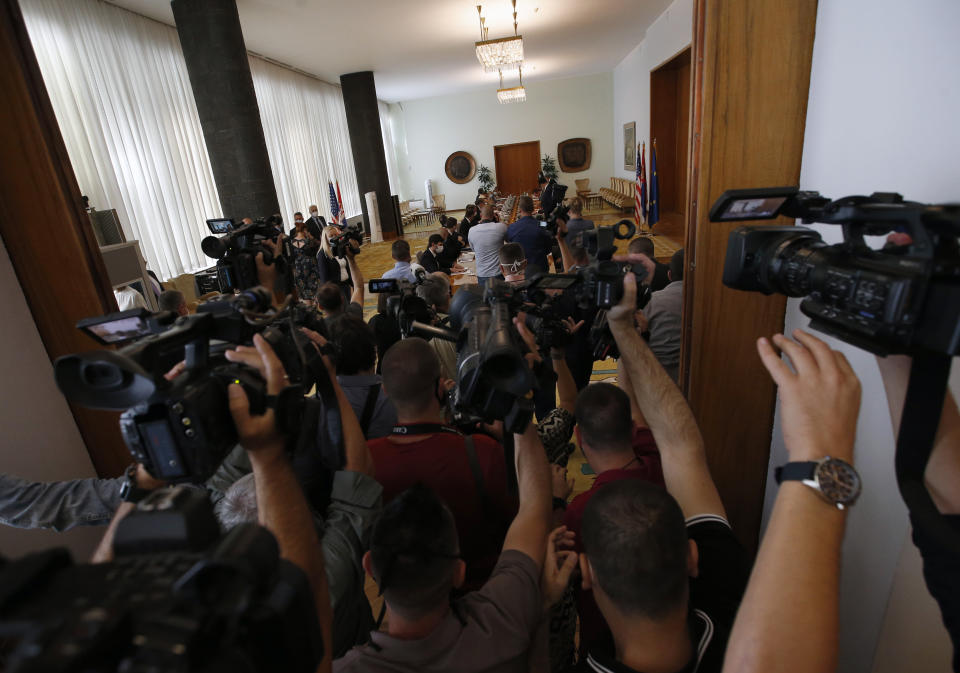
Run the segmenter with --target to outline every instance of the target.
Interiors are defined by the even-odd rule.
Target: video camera
[[[223,294],[259,285],[255,257],[262,252],[264,264],[278,264],[279,272],[284,273],[286,261],[283,257],[274,258],[273,252],[262,244],[264,240],[276,241],[282,230],[282,217],[277,214],[266,218],[259,218],[251,223],[237,227],[232,219],[207,219],[207,225],[213,235],[204,238],[201,242],[201,247],[205,255],[218,260],[216,266],[219,289]]]
[[[222,537],[205,491],[180,486],[154,491],[117,525],[114,548],[117,559],[111,563],[74,565],[66,548],[55,548],[0,565],[0,651],[8,673],[35,671],[125,671],[131,673],[154,671],[313,671],[323,656],[323,646],[316,608],[307,578],[299,567],[279,557],[278,543],[269,531],[254,524],[239,524]]]
[[[957,242],[960,235],[960,205],[927,205],[903,200],[901,194],[876,192],[870,196],[850,196],[832,201],[815,192],[787,187],[726,191],[710,209],[711,222],[772,219],[781,216],[842,226],[843,242],[831,246],[824,242],[818,232],[800,226],[742,226],[730,232],[723,276],[724,285],[736,289],[804,298],[800,310],[810,318],[812,327],[876,354],[931,352],[953,355],[960,353],[960,255]],[[893,231],[908,235],[908,244],[873,250],[864,237],[886,235]]]
[[[405,279],[390,279],[386,278],[372,279],[368,282],[368,288],[371,293],[389,293],[386,302],[386,311],[396,322],[403,337],[415,336],[422,336],[429,340],[433,335],[419,330],[415,330],[413,326],[414,321],[426,325],[432,325],[436,317],[435,313],[423,298],[417,296],[416,289],[425,279],[427,275],[425,270],[418,268],[415,274],[416,280],[412,283]]]
[[[251,414],[264,414],[268,404],[276,408],[279,429],[293,437],[300,435],[305,402],[302,392],[330,382],[319,353],[300,327],[326,334],[325,323],[313,310],[295,303],[271,314],[271,294],[258,286],[235,296],[222,295],[199,306],[196,314],[177,318],[160,314],[152,327],[146,323],[149,333],[118,351],[93,351],[57,358],[54,368],[57,385],[68,400],[87,407],[122,411],[120,429],[132,456],[156,478],[168,482],[202,481],[211,475],[238,440],[228,405],[227,386],[233,382],[242,385],[250,400]],[[231,345],[248,343],[259,332],[280,358],[291,384],[274,401],[267,398],[265,382],[254,369],[226,361],[223,354]],[[98,319],[97,329],[110,334],[109,322],[130,321],[129,311]],[[186,370],[170,382],[163,375],[182,360]],[[90,329],[90,319],[80,324]]]
[[[561,219],[565,221],[569,220],[569,212],[570,208],[561,202],[553,209],[551,213],[546,214],[546,219],[540,222],[540,226],[555,236],[557,235],[558,227],[557,219]]]
[[[328,239],[331,251],[335,257],[342,258],[346,258],[348,247],[352,247],[354,255],[359,254],[363,241],[363,230],[357,225],[344,223],[340,228],[341,233]],[[358,245],[354,248],[350,244],[350,241],[355,241]]]

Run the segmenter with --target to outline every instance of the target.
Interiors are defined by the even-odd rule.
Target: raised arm
[[[784,481],[779,487],[775,505],[729,640],[723,672],[746,673],[775,670],[784,673],[812,673],[837,670],[839,576],[841,549],[846,514],[799,481]],[[818,460],[828,455],[851,463],[860,398],[860,383],[844,356],[812,336],[797,329],[794,342],[778,334],[773,342],[790,357],[794,371],[782,360],[766,339],[760,339],[757,346],[762,361],[779,387],[784,438],[790,461]],[[790,618],[783,619],[784,606],[789,606]]]
[[[355,254],[352,246],[352,242],[349,242],[346,258],[352,281],[353,289],[351,296],[351,302],[355,302],[363,308],[365,287],[364,278],[356,261]]]
[[[554,370],[557,376],[557,387],[558,407],[562,408],[571,413],[575,413],[576,401],[578,391],[573,377],[565,358],[565,349],[551,348],[550,355]]]
[[[248,451],[254,475],[260,523],[270,530],[277,539],[281,556],[300,567],[307,576],[312,588],[324,645],[324,658],[317,670],[328,671],[331,665],[331,608],[323,555],[310,509],[285,452],[283,438],[277,433],[273,408],[258,417],[250,415],[248,396],[239,384],[229,386],[229,402],[241,445]],[[227,352],[227,359],[236,362],[244,362],[257,368],[266,380],[268,394],[277,395],[283,388],[285,375],[281,363],[267,342],[258,334],[254,338],[254,348],[243,347]]]
[[[566,221],[562,219],[558,219],[558,227],[557,240],[561,253],[562,262],[564,270],[568,270],[574,266],[574,261],[568,244],[566,240],[567,236]]]
[[[634,273],[628,273],[624,279],[624,295],[622,301],[608,312],[609,325],[621,353],[621,361],[632,385],[638,406],[642,411],[659,448],[666,487],[680,505],[686,518],[705,513],[725,516],[725,511],[707,465],[703,440],[692,412],[682,394],[634,328],[634,316],[637,288]]]

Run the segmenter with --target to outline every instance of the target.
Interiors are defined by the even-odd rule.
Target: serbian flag
[[[641,223],[646,221],[647,213],[647,191],[645,161],[645,142],[638,147],[638,158],[636,176],[635,205],[635,219],[638,229]]]
[[[333,183],[328,181],[330,203],[331,219],[331,224],[339,224],[339,215],[340,211]]]
[[[336,192],[339,211],[342,219],[345,221],[346,217],[341,195],[341,193],[338,180],[336,182]]]
[[[656,140],[653,138],[651,150],[651,168],[650,197],[648,217],[648,225],[652,228],[659,220],[659,185],[657,168],[656,163]]]

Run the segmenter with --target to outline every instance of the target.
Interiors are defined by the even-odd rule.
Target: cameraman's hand
[[[274,410],[269,407],[263,415],[254,416],[250,414],[250,406],[248,396],[240,384],[231,384],[228,389],[230,410],[234,420],[241,445],[250,453],[283,452],[283,440],[276,427]],[[266,391],[268,395],[276,395],[285,387],[287,378],[281,363],[272,349],[259,333],[253,337],[254,347],[239,346],[234,350],[228,350],[225,354],[226,359],[232,362],[245,364],[257,369],[266,382]]]
[[[568,532],[564,525],[553,530],[548,536],[546,542],[546,550],[541,579],[541,591],[543,598],[543,606],[545,611],[561,600],[570,582],[571,577],[578,564],[578,556],[572,549],[574,536],[572,532]]]
[[[272,296],[277,274],[277,264],[266,264],[263,257],[263,253],[261,252],[256,255],[255,259],[259,284],[266,288]],[[276,259],[276,254],[273,259]]]
[[[633,265],[638,264],[642,265],[646,273],[642,281],[648,285],[652,280],[656,270],[655,262],[649,257],[642,253],[626,253],[612,256],[614,261],[628,262]]]
[[[636,276],[631,271],[624,275],[623,282],[624,291],[620,302],[608,310],[607,316],[608,322],[612,327],[617,326],[628,326],[633,329],[634,321],[634,314],[636,310],[637,285]]]
[[[534,335],[530,332],[525,323],[526,317],[526,313],[519,312],[512,320],[521,338],[526,345],[529,351],[525,356],[531,369],[533,368],[536,363],[542,361]]]
[[[300,329],[316,346],[319,353],[324,346],[326,346],[328,342],[322,335],[315,331],[302,326]],[[328,355],[324,354],[321,357],[330,376],[334,378],[336,377],[336,369],[331,359]]]
[[[787,355],[793,366],[793,370],[780,357],[766,338],[758,339],[757,349],[763,363],[778,386],[781,399],[784,440],[792,462],[818,460],[827,455],[852,462],[856,427],[860,403],[860,383],[848,361],[842,353],[832,350],[821,340],[797,328],[793,333],[795,341],[778,334],[773,337],[773,343]]]

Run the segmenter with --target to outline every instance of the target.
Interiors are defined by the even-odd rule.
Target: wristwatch
[[[137,469],[137,464],[133,463],[126,468],[120,490],[120,497],[123,502],[137,503],[151,493],[151,490],[138,487],[136,479]]]
[[[861,479],[853,466],[843,460],[827,456],[818,461],[792,462],[775,469],[775,478],[778,484],[786,480],[802,481],[806,485],[818,492],[823,499],[842,510],[855,503],[861,492]]]

